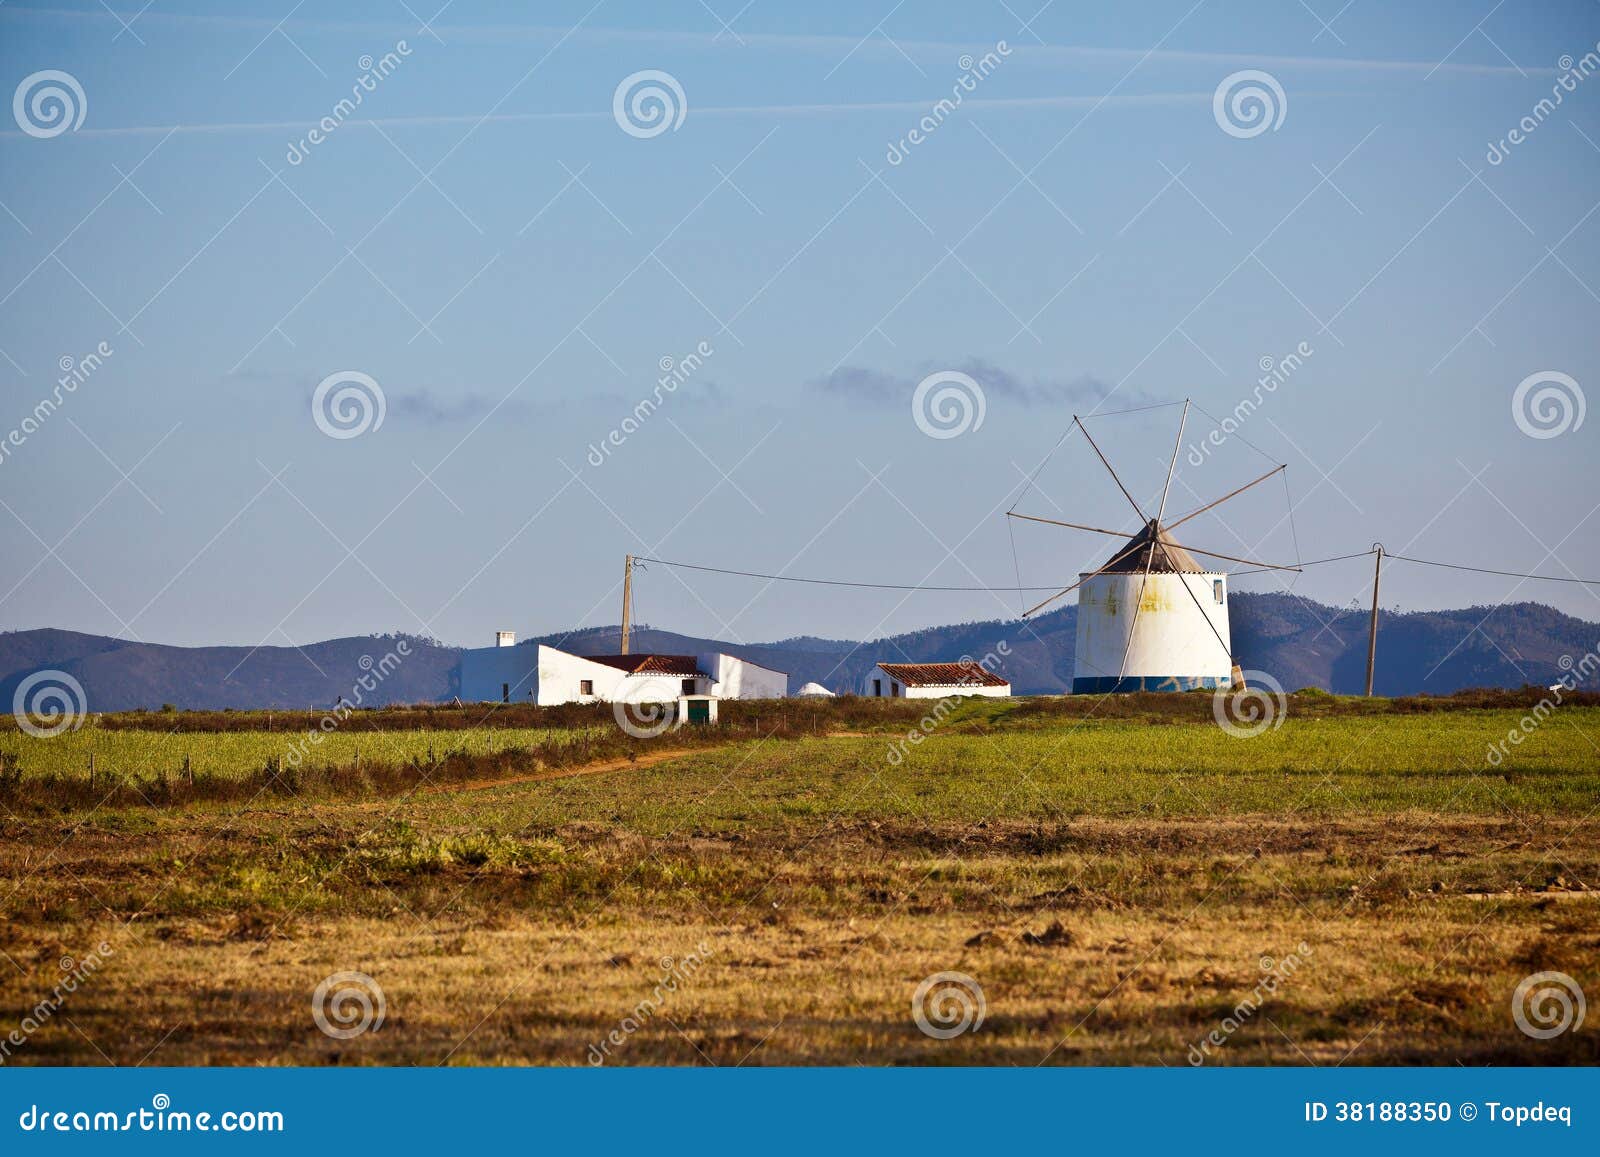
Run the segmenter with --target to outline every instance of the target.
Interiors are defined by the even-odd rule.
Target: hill
[[[259,708],[297,708],[334,703],[339,695],[356,702],[358,681],[404,640],[408,654],[378,685],[376,693],[360,692],[366,705],[448,698],[459,662],[459,650],[409,636],[380,636],[337,639],[300,647],[175,647],[53,629],[0,633],[0,702],[10,711],[18,685],[33,672],[51,669],[67,673],[83,686],[90,711],[157,709],[168,703],[190,709]]]
[[[460,649],[404,635],[342,638],[300,647],[174,647],[52,629],[0,632],[0,702],[8,705],[21,681],[38,670],[62,670],[83,684],[91,710],[156,709],[166,703],[192,709],[297,708],[334,703],[339,696],[369,704],[447,700],[458,692]],[[1575,661],[1600,646],[1600,627],[1534,602],[1453,610],[1381,614],[1375,691],[1380,694],[1447,693],[1467,687],[1551,684],[1564,673],[1563,656]],[[675,653],[720,649],[790,674],[792,687],[811,680],[837,690],[857,687],[877,660],[930,661],[993,655],[1019,694],[1063,693],[1070,688],[1077,609],[1070,606],[1026,622],[997,620],[955,624],[863,642],[801,637],[770,643],[734,644],[642,627],[633,630],[633,650]],[[1234,652],[1242,668],[1268,672],[1290,690],[1312,685],[1340,693],[1359,693],[1364,681],[1368,613],[1341,610],[1285,594],[1237,594],[1230,598]],[[615,653],[619,628],[609,626],[530,638],[582,654]],[[358,681],[404,640],[406,655],[374,689],[358,689]]]

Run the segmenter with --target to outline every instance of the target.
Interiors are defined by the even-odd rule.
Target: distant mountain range
[[[369,705],[451,699],[459,689],[460,649],[402,635],[343,638],[300,647],[174,647],[52,629],[0,632],[0,704],[9,709],[18,685],[36,671],[60,670],[81,683],[90,711],[157,709],[166,704],[195,709],[297,708],[333,704],[339,696]],[[1576,663],[1600,645],[1600,627],[1533,602],[1501,606],[1405,613],[1381,612],[1375,690],[1382,696],[1554,682],[1565,673],[1563,656]],[[721,650],[788,673],[792,690],[811,680],[837,690],[857,687],[876,661],[937,661],[994,654],[1018,694],[1064,693],[1071,683],[1076,608],[1070,606],[1025,622],[995,620],[944,626],[865,642],[799,637],[772,643],[734,644],[641,627],[633,630],[632,650],[672,653]],[[1341,693],[1359,693],[1364,683],[1368,617],[1366,611],[1343,611],[1285,594],[1230,595],[1233,649],[1241,667],[1267,672],[1290,690],[1312,685]],[[582,654],[615,653],[619,628],[610,626],[530,639]],[[402,644],[408,653],[375,687],[357,692],[358,681]]]

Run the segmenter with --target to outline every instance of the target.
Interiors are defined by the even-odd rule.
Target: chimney
[[[514,646],[516,642],[516,636],[514,631],[501,630],[496,632],[495,641],[497,647],[507,647]]]

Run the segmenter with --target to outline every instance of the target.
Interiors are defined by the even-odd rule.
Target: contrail
[[[1212,101],[1212,90],[1188,92],[1119,95],[1108,98],[1093,96],[1058,96],[964,101],[963,108],[984,109],[1114,106],[1158,106]],[[799,116],[881,111],[926,112],[934,102],[933,97],[919,100],[843,103],[691,107],[692,116]],[[561,112],[502,113],[485,116],[478,114],[452,114],[353,119],[342,123],[349,126],[397,127],[466,124],[597,120],[612,121],[613,113],[608,109]],[[79,128],[73,136],[124,136],[175,133],[189,134],[300,131],[317,122],[315,114],[295,120]],[[21,137],[25,134],[13,129],[0,137]]]

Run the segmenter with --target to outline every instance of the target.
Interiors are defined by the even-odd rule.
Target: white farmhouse
[[[693,655],[640,654],[579,656],[542,644],[516,645],[512,632],[496,632],[497,646],[463,651],[461,665],[461,699],[471,702],[531,703],[541,705],[624,700],[635,703],[675,701],[683,696],[753,699],[787,697],[787,675],[717,651]]]
[[[878,663],[866,677],[862,693],[869,697],[897,697],[927,699],[940,699],[952,696],[1010,697],[1010,683],[971,659],[951,663]]]

